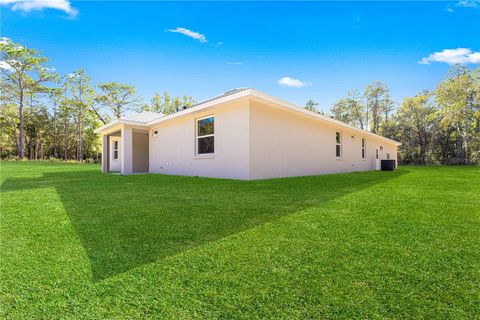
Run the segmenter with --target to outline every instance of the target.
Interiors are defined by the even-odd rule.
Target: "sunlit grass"
[[[101,174],[99,166],[50,163],[2,162],[1,226],[1,313],[5,318],[227,318],[473,318],[479,314],[480,270],[480,169],[472,167],[437,167],[423,168],[405,167],[395,172],[373,172],[255,181],[244,181],[153,175],[122,176]]]

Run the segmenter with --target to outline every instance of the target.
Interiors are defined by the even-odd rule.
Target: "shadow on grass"
[[[234,234],[275,219],[284,215],[300,211],[309,207],[320,206],[326,202],[398,176],[406,171],[393,172],[370,172],[252,181],[243,181],[159,175],[139,175],[131,176],[103,175],[97,172],[87,171],[46,173],[40,178],[9,178],[1,185],[2,193],[34,188],[55,187],[91,262],[93,281],[99,281],[142,265],[180,252],[187,249]]]

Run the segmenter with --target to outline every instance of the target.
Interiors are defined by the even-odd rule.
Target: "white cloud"
[[[304,82],[298,79],[292,78],[287,76],[278,80],[278,84],[282,85],[283,86],[293,87],[300,88],[306,86],[310,86],[312,85],[311,82]]]
[[[178,27],[174,29],[169,29],[168,32],[179,33],[180,33],[187,36],[197,40],[201,42],[201,43],[205,43],[208,42],[205,36],[205,35],[202,34],[185,28],[179,27]]]
[[[2,69],[10,72],[14,71],[13,67],[8,63],[6,61],[2,60],[1,62],[0,60],[0,69]]]
[[[453,6],[458,8],[465,8],[476,9],[480,9],[480,0],[463,0],[456,2]],[[453,7],[452,9],[452,4],[448,4],[445,10],[450,13],[453,13],[454,11]]]
[[[460,7],[469,8],[473,8],[475,9],[480,8],[480,0],[465,0],[461,1],[458,1],[456,4],[456,6]]]
[[[12,5],[11,9],[15,11],[17,10],[27,12],[29,12],[33,10],[54,9],[62,11],[66,13],[71,17],[75,17],[78,13],[77,9],[72,7],[70,0],[0,0],[0,4],[5,5]]]
[[[480,52],[474,52],[470,49],[466,48],[459,48],[455,49],[445,49],[442,51],[433,53],[419,61],[420,64],[429,64],[433,62],[441,62],[449,64],[476,64],[480,63]]]
[[[473,53],[469,55],[470,60],[472,64],[476,64],[480,63],[480,52],[473,52]]]
[[[227,61],[226,63],[230,65],[243,65],[243,63],[241,62],[237,62]]]

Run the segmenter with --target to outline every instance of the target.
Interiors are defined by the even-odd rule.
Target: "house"
[[[400,143],[346,124],[281,100],[254,89],[245,88],[229,91],[222,95],[169,115],[151,112],[144,112],[128,117],[121,118],[96,130],[103,137],[102,172],[116,171],[127,174],[144,172],[181,175],[241,179],[245,180],[371,170],[379,170],[381,159],[397,159],[397,148]]]

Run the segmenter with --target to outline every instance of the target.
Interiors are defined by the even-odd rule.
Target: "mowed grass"
[[[1,306],[0,317],[10,319],[168,318],[173,319],[209,318],[235,319],[270,318],[288,319],[303,318],[401,318],[452,319],[480,317],[480,169],[476,167],[402,167],[396,172],[370,172],[256,181],[242,181],[158,175],[101,175],[99,165],[17,162],[1,162]]]

